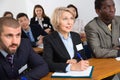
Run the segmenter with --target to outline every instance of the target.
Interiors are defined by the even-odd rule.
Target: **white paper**
[[[82,71],[70,71],[66,73],[56,72],[55,72],[51,75],[53,76],[56,77],[54,76],[61,77],[65,77],[63,76],[68,77],[89,77],[91,73],[92,67],[94,66],[89,66],[86,70]]]
[[[120,57],[118,57],[114,58],[118,61],[120,61]]]

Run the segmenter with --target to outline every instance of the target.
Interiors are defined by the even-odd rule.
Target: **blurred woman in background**
[[[84,25],[83,21],[78,18],[78,11],[76,7],[72,4],[70,4],[66,7],[69,8],[71,12],[73,12],[75,18],[75,22],[73,27],[72,30],[73,31],[79,33],[82,39],[86,38],[86,36],[84,30]]]
[[[40,5],[35,5],[33,12],[33,17],[31,19],[30,24],[39,24],[42,29],[49,34],[53,31],[54,31],[51,23],[50,22],[50,18],[47,16],[46,15],[42,6]]]

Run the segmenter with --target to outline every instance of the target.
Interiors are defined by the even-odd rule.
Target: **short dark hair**
[[[0,35],[3,30],[3,26],[8,26],[9,27],[16,28],[20,27],[20,25],[16,19],[9,17],[1,17],[0,20]]]
[[[76,14],[75,18],[79,17],[78,16],[78,11],[76,7],[72,4],[70,4],[66,7],[68,8],[72,7],[73,8],[76,10]]]
[[[95,0],[95,9],[101,9],[102,3],[103,2],[106,0]]]
[[[27,19],[28,18],[27,14],[23,13],[19,13],[16,18],[17,18],[18,21],[18,18],[24,17],[24,15]]]
[[[12,12],[8,11],[6,11],[5,13],[4,11],[3,17],[4,17],[9,14],[11,14],[12,19],[13,17],[13,16]]]

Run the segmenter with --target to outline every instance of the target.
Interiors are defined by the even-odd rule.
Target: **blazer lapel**
[[[111,32],[108,28],[107,25],[98,18],[96,18],[96,21],[99,27],[104,30],[105,33],[111,36],[112,36]]]
[[[56,32],[54,36],[55,37],[54,40],[56,41],[54,41],[56,45],[57,48],[61,54],[65,57],[66,57],[70,59],[70,55],[69,54],[62,41],[58,33]]]
[[[119,40],[118,40],[120,35],[119,34],[119,29],[118,25],[113,18],[112,25],[112,42],[115,43],[116,43],[116,45],[120,45],[118,44],[119,43]],[[118,42],[117,44],[116,42]],[[117,31],[117,32],[116,33],[116,31]],[[117,40],[116,41],[116,39],[117,39]]]
[[[76,55],[77,51],[77,47],[76,49],[77,42],[76,44],[77,41],[75,40],[79,40],[75,38],[77,37],[71,33],[71,37],[73,38],[71,38],[73,43],[74,53],[74,57],[77,57],[77,53]]]

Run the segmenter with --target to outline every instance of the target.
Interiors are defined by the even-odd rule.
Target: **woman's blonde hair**
[[[74,14],[68,9],[70,8],[64,7],[59,7],[55,9],[52,16],[51,21],[52,24],[55,30],[58,30],[58,28],[60,24],[60,19],[62,15],[64,12],[68,12],[72,14],[74,19]]]

